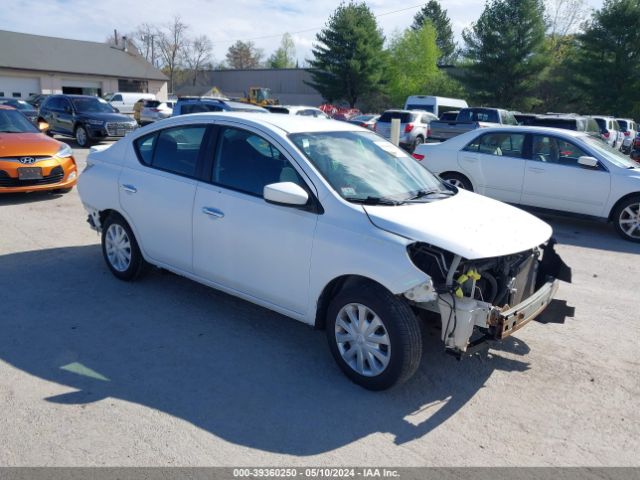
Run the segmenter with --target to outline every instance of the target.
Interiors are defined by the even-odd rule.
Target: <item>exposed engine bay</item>
[[[490,339],[501,339],[510,335],[541,313],[551,301],[558,287],[558,280],[571,282],[571,270],[560,258],[554,248],[555,242],[552,238],[547,244],[523,252],[492,258],[473,260],[466,260],[454,254],[424,243],[414,243],[408,246],[408,254],[415,265],[431,277],[431,283],[407,291],[404,296],[420,308],[439,313],[442,321],[442,338],[447,348],[459,353],[466,352],[469,347]],[[475,333],[479,340],[471,340]]]

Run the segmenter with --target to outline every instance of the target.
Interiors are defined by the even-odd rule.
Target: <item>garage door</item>
[[[25,99],[32,94],[37,94],[41,92],[40,87],[40,83],[38,78],[4,76],[0,76],[0,96],[12,97]]]

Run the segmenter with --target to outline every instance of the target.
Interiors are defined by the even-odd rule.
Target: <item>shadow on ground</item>
[[[0,207],[6,205],[16,205],[50,201],[64,196],[65,194],[57,192],[53,190],[47,191],[22,192],[18,193],[4,193],[0,195]]]
[[[372,393],[353,385],[342,375],[328,352],[324,333],[259,307],[171,274],[154,271],[138,283],[129,284],[116,280],[105,268],[98,245],[17,253],[0,257],[0,285],[11,287],[0,289],[1,317],[0,359],[28,373],[69,387],[69,392],[42,400],[71,407],[111,397],[126,400],[173,415],[230,442],[257,449],[295,455],[311,455],[333,450],[376,432],[389,432],[398,445],[426,435],[457,413],[482,388],[495,370],[522,372],[528,369],[528,363],[513,358],[528,354],[528,346],[514,337],[499,345],[500,350],[466,359],[461,362],[443,353],[438,330],[427,326],[424,331],[426,352],[417,375],[406,384],[391,391]]]
[[[612,224],[595,220],[586,220],[575,218],[558,216],[545,213],[535,212],[531,212],[550,224],[553,228],[554,236],[560,244],[567,244],[585,248],[611,251],[625,253],[631,253],[640,254],[640,244],[625,240],[619,236]]]

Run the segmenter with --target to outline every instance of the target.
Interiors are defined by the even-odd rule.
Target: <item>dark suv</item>
[[[73,95],[53,95],[46,98],[40,107],[39,118],[49,124],[47,133],[74,137],[79,146],[88,147],[92,143],[109,138],[117,138],[122,137],[137,128],[137,122],[132,118],[120,113],[107,102],[95,96]]]
[[[207,112],[231,111],[252,112],[258,112],[269,113],[268,110],[259,106],[241,102],[229,100],[224,98],[198,97],[180,97],[174,105],[173,109],[172,116],[177,116],[187,114]]]

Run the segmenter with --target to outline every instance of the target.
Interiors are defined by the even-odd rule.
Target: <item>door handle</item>
[[[135,193],[137,192],[137,188],[135,186],[127,184],[120,185],[123,190],[129,193]]]
[[[222,218],[224,217],[224,213],[214,208],[208,207],[203,207],[202,210],[203,213],[212,217],[217,218]]]
[[[529,171],[536,173],[544,173],[545,171],[545,169],[544,168],[534,167],[529,167]]]

